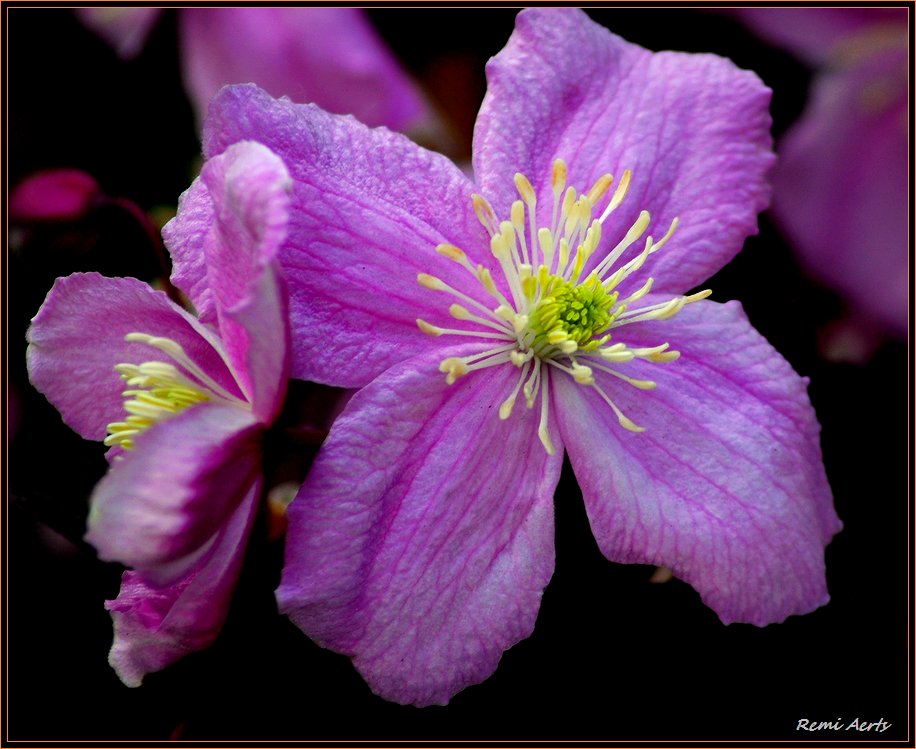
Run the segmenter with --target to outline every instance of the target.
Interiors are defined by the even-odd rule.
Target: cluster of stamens
[[[124,409],[128,414],[123,421],[107,424],[108,436],[103,440],[106,446],[117,445],[126,450],[133,449],[135,437],[159,421],[204,401],[218,401],[246,407],[241,401],[207,375],[186,353],[180,345],[172,339],[135,332],[125,336],[125,341],[144,343],[167,354],[181,369],[174,364],[161,361],[149,361],[138,364],[120,363],[114,367],[129,388],[121,394],[125,398]]]
[[[536,194],[527,177],[516,173],[514,181],[520,197],[511,207],[510,220],[498,222],[489,203],[481,195],[472,195],[475,214],[490,235],[490,248],[505,279],[508,297],[496,286],[491,270],[482,264],[474,267],[463,250],[451,244],[439,244],[437,252],[464,267],[494,301],[492,308],[425,272],[418,275],[418,283],[429,289],[447,292],[463,303],[449,306],[451,317],[481,326],[476,329],[443,328],[418,319],[418,327],[427,334],[467,336],[493,340],[495,346],[472,356],[444,358],[439,367],[450,384],[472,371],[510,362],[520,370],[516,385],[499,409],[501,419],[509,418],[520,391],[531,409],[540,397],[540,424],[537,432],[548,453],[554,452],[547,428],[549,407],[548,394],[551,369],[567,373],[580,385],[592,387],[614,411],[622,427],[635,432],[645,431],[626,416],[594,378],[595,370],[609,374],[642,391],[654,388],[656,382],[629,377],[612,366],[639,359],[660,363],[674,361],[680,355],[666,343],[644,348],[611,341],[614,329],[637,322],[669,319],[687,304],[710,296],[709,290],[634,309],[633,304],[650,292],[654,280],[649,278],[643,286],[621,300],[617,287],[669,241],[678,226],[676,217],[659,241],[648,236],[641,252],[615,269],[619,258],[644,235],[651,217],[643,210],[624,236],[583,278],[584,268],[601,243],[603,223],[624,200],[632,175],[626,170],[600,216],[594,220],[591,213],[609,192],[614,178],[605,173],[588,192],[578,196],[575,187],[566,187],[567,164],[557,159],[551,173],[552,203],[550,226],[538,226]]]

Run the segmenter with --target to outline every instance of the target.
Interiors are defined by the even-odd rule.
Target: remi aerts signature
[[[857,717],[848,723],[839,717],[834,721],[819,721],[807,719],[798,719],[796,731],[853,731],[882,733],[893,725],[881,718],[877,721],[869,721]]]

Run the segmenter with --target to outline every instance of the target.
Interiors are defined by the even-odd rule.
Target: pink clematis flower
[[[430,115],[422,96],[374,30],[363,10],[356,8],[238,7],[230,8],[180,8],[179,27],[185,87],[201,122],[210,100],[223,84],[254,82],[277,97],[285,95],[296,101],[314,102],[331,111],[352,114],[370,126],[382,125],[401,130],[421,125]],[[82,8],[78,12],[82,21],[112,44],[125,58],[137,54],[156,16],[150,17],[148,8]]]
[[[812,276],[836,289],[851,303],[859,329],[906,337],[908,313],[908,236],[910,203],[907,197],[909,136],[907,118],[909,104],[907,11],[902,8],[746,8],[733,11],[764,38],[787,48],[816,69],[808,104],[800,120],[786,133],[779,145],[780,161],[774,173],[773,217],[797,250],[802,263]]]
[[[282,161],[261,144],[240,142],[209,163],[183,198],[177,216],[163,232],[174,253],[193,253],[207,287],[184,288],[201,315],[196,318],[139,280],[84,273],[58,279],[29,329],[28,366],[32,383],[58,408],[65,422],[84,437],[109,444],[110,470],[93,492],[86,537],[103,559],[127,564],[118,598],[107,603],[115,626],[110,662],[126,685],[137,686],[147,673],[160,670],[186,654],[207,647],[219,632],[230,602],[261,493],[261,439],[282,408],[288,376],[289,356],[286,290],[274,256],[286,233],[290,180]]]
[[[765,176],[772,164],[768,91],[755,76],[716,56],[650,52],[623,41],[572,8],[521,11],[508,46],[487,65],[489,88],[475,127],[474,184],[453,163],[390,132],[272,97],[253,86],[228,87],[213,100],[205,130],[204,151],[211,158],[241,139],[257,138],[282,156],[294,181],[290,236],[278,255],[290,284],[294,376],[360,388],[335,424],[289,513],[286,562],[277,596],[281,610],[319,644],[350,656],[377,695],[403,703],[440,704],[494,672],[503,651],[530,634],[554,564],[552,497],[566,450],[580,484],[594,536],[609,560],[668,566],[727,622],[773,623],[827,603],[823,549],[838,528],[805,382],[750,325],[738,304],[704,301],[707,291],[684,295],[737,253],[769,196]]]

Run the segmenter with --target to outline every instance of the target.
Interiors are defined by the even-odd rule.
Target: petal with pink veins
[[[226,86],[212,102],[204,133],[205,153],[211,158],[238,141],[252,139],[265,144],[284,161],[294,182],[288,238],[278,256],[290,289],[291,326],[308,334],[293,337],[293,376],[346,387],[361,387],[398,360],[435,348],[437,344],[418,330],[415,318],[425,318],[442,306],[436,296],[417,283],[418,273],[430,273],[485,300],[479,284],[466,270],[435,252],[438,244],[453,243],[467,252],[472,262],[492,263],[488,236],[474,214],[471,199],[476,187],[446,157],[420,148],[402,135],[382,129],[371,130],[352,118],[329,115],[316,107],[275,100],[253,85]]]
[[[623,429],[612,411],[594,390],[560,377],[554,381],[559,426],[584,497],[593,532],[603,553],[612,561],[663,565],[694,587],[725,623],[740,621],[763,625],[812,610],[828,602],[824,568],[824,547],[842,526],[834,511],[819,448],[819,426],[806,394],[806,383],[749,324],[738,303],[701,302],[686,308],[671,322],[636,324],[620,331],[619,339],[637,347],[669,342],[683,354],[677,361],[661,364],[638,362],[620,372],[658,382],[656,390],[642,391],[606,374],[597,380],[626,416],[647,431],[637,434]]]
[[[537,438],[537,411],[528,411],[521,402],[506,423],[499,420],[498,407],[515,385],[519,372],[509,364],[475,372],[449,386],[437,368],[441,356],[425,355],[397,365],[354,396],[334,426],[299,495],[290,506],[286,562],[277,595],[280,609],[321,645],[349,655],[377,695],[402,703],[444,704],[463,687],[480,682],[493,672],[503,651],[532,632],[543,589],[551,577],[554,561],[552,496],[562,463],[559,456],[549,457]],[[442,356],[469,351],[468,347],[442,351]],[[554,429],[556,450],[563,451]]]
[[[681,222],[672,242],[626,282],[625,289],[637,289],[652,275],[658,291],[682,292],[704,281],[737,254],[747,236],[757,232],[757,213],[767,206],[770,191],[766,176],[774,161],[768,109],[771,92],[754,73],[738,69],[731,61],[713,55],[650,51],[627,42],[594,23],[580,9],[537,9],[520,11],[509,43],[487,66],[488,89],[474,132],[474,170],[478,184],[502,218],[508,218],[510,202],[518,198],[512,178],[517,171],[528,177],[538,195],[538,212],[548,220],[553,200],[550,184],[552,162],[561,157],[568,163],[569,183],[581,193],[588,191],[600,176],[610,172],[618,181],[626,169],[632,170],[632,181],[625,201],[605,222],[602,235],[612,248],[645,209],[651,214],[650,236],[661,237],[676,216]],[[604,256],[599,250],[592,262]]]

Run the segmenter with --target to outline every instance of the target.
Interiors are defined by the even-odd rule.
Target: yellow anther
[[[624,172],[618,185],[613,194],[610,202],[606,210],[604,215],[607,215],[618,207],[625,197],[629,187],[632,175],[631,171],[627,168]]]
[[[490,245],[492,254],[497,258],[501,260],[505,260],[508,259],[509,253],[509,245],[505,237],[502,233],[496,233],[491,238]]]
[[[511,217],[511,223],[516,230],[520,231],[524,231],[524,226],[525,206],[523,202],[519,200],[513,202],[510,215]]]
[[[591,385],[595,383],[593,371],[590,367],[579,365],[573,365],[572,370],[572,376],[577,383],[584,385]]]
[[[508,397],[499,407],[499,416],[501,420],[507,419],[511,414],[517,398],[513,395]]]
[[[516,173],[514,176],[514,182],[521,198],[528,204],[536,204],[536,195],[530,182],[522,173]]]
[[[477,270],[477,276],[481,283],[488,292],[495,295],[498,291],[493,281],[491,273],[489,269],[481,265],[478,265]]]
[[[645,428],[637,425],[631,420],[620,412],[617,413],[618,421],[621,426],[630,431],[638,433],[644,432]]]
[[[546,228],[540,228],[537,233],[539,245],[543,256],[545,265],[549,267],[552,262],[554,251],[553,240],[550,229]]]
[[[421,319],[417,318],[416,322],[420,330],[425,333],[432,336],[440,336],[443,332],[441,328],[432,325]]]
[[[567,189],[564,196],[561,208],[561,215],[569,217],[575,204],[577,195],[574,187],[570,185]]]
[[[436,250],[438,253],[454,261],[461,263],[466,262],[466,253],[455,245],[445,243],[437,245]]]
[[[510,322],[514,319],[516,313],[514,309],[505,305],[500,305],[492,311],[497,318]]]
[[[464,307],[460,305],[456,304],[452,304],[449,308],[450,315],[456,319],[463,320],[468,320],[471,316],[470,312]]]
[[[476,193],[471,196],[474,210],[481,224],[491,233],[495,231],[496,223],[495,215],[488,201],[482,196]]]
[[[609,188],[613,181],[613,176],[610,174],[603,174],[596,182],[587,194],[588,199],[592,205],[596,205],[598,201],[602,198]]]
[[[446,381],[449,385],[453,384],[458,378],[467,374],[468,370],[464,361],[456,357],[450,357],[445,359],[440,363],[439,368],[440,372],[447,373]]]
[[[419,273],[417,276],[417,280],[420,285],[431,290],[442,290],[444,287],[444,283],[436,277],[425,273]]]
[[[551,186],[554,193],[557,197],[562,192],[565,187],[567,176],[567,165],[563,159],[556,159],[553,165],[551,177]]]

